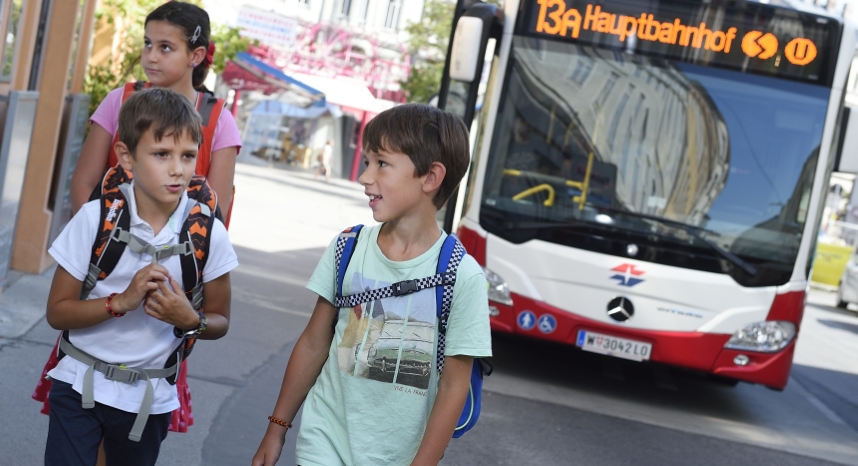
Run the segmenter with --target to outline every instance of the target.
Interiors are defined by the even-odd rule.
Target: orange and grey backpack
[[[107,278],[117,265],[126,247],[137,253],[152,255],[153,262],[178,254],[181,263],[183,291],[194,309],[200,311],[203,306],[203,272],[209,256],[210,236],[216,220],[221,218],[216,195],[203,176],[194,175],[187,188],[188,201],[183,214],[183,221],[178,244],[170,245],[150,245],[130,232],[130,214],[127,204],[131,187],[132,174],[118,165],[108,170],[97,190],[100,208],[100,227],[93,245],[88,273],[83,283],[80,298],[86,300],[98,282]],[[145,379],[148,385],[144,399],[129,438],[138,442],[151,407],[154,391],[149,379],[162,378],[175,385],[181,361],[188,357],[197,338],[183,337],[167,361],[163,369],[127,367],[123,364],[98,360],[72,345],[69,340],[69,331],[64,331],[58,349],[58,358],[68,355],[89,366],[83,381],[82,405],[85,409],[94,407],[93,384],[94,371],[102,372],[107,379],[132,384]]]

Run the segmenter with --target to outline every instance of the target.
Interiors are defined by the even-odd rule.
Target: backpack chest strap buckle
[[[407,280],[395,283],[392,286],[392,296],[400,296],[404,295],[418,291],[418,280]]]

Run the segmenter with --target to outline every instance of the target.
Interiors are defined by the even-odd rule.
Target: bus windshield
[[[718,68],[534,37],[514,37],[484,179],[480,222],[489,232],[518,244],[533,239],[647,261],[728,274],[743,286],[771,286],[786,283],[791,275],[805,222],[830,91],[825,86]]]

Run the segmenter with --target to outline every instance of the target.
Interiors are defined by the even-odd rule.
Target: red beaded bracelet
[[[109,314],[114,317],[121,317],[125,315],[124,313],[117,313],[112,310],[112,304],[111,306],[112,299],[119,293],[111,293],[107,298],[105,304],[106,309]]]
[[[290,423],[286,423],[286,422],[274,417],[275,416],[268,416],[268,420],[271,422],[287,428],[287,429],[292,428],[292,424]]]

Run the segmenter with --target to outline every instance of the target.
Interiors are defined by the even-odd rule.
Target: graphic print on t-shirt
[[[381,382],[402,384],[422,389],[428,388],[434,358],[435,342],[435,294],[433,288],[400,297],[392,297],[359,305],[349,310],[347,323],[341,340],[337,346],[338,365],[341,371],[351,375]],[[390,283],[369,279],[356,272],[352,277],[352,293],[387,287]]]

